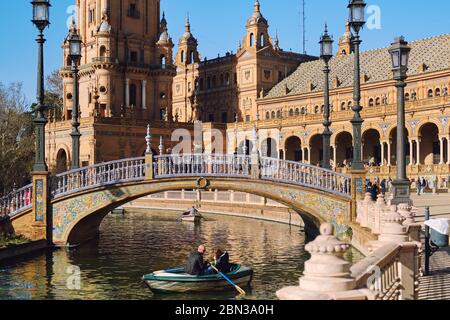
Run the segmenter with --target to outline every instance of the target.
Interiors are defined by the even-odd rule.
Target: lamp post
[[[79,94],[78,65],[81,59],[81,41],[77,31],[76,25],[73,19],[72,22],[67,40],[69,45],[69,56],[71,60],[71,70],[73,74],[73,99],[72,122],[72,130],[71,134],[72,140],[72,170],[80,168],[80,139],[81,135],[79,129],[80,124],[79,121]]]
[[[37,0],[31,2],[33,9],[33,23],[39,31],[38,39],[36,40],[38,44],[38,61],[37,94],[37,105],[35,111],[35,117],[33,121],[35,125],[36,138],[35,145],[35,162],[33,168],[33,172],[47,172],[48,169],[45,158],[45,128],[47,121],[44,113],[46,109],[44,102],[44,44],[46,40],[44,38],[43,32],[50,23],[49,18],[49,7],[51,6],[48,0]]]
[[[354,137],[354,146],[353,155],[352,170],[360,171],[364,170],[364,165],[362,159],[362,125],[364,121],[361,117],[362,106],[360,104],[361,97],[360,86],[360,55],[359,51],[361,42],[359,33],[365,23],[365,11],[366,3],[362,0],[351,0],[348,6],[349,12],[349,22],[350,26],[354,31],[353,43],[354,47],[354,103],[352,109],[354,112],[354,116],[351,122],[353,127]]]
[[[411,49],[403,37],[397,37],[389,50],[391,56],[392,64],[393,78],[396,82],[397,94],[397,148],[396,152],[397,170],[397,175],[396,180],[392,182],[393,188],[393,198],[392,203],[395,204],[411,203],[410,196],[410,182],[407,178],[406,173],[406,161],[405,146],[406,142],[405,109],[405,91],[408,67],[409,56]]]
[[[323,71],[325,76],[324,87],[324,120],[323,124],[324,128],[323,137],[323,168],[327,169],[331,169],[330,161],[331,155],[331,150],[330,142],[332,133],[330,129],[331,124],[330,117],[329,89],[329,72],[330,74],[329,62],[333,56],[333,42],[334,42],[328,33],[327,25],[325,25],[325,31],[320,40],[320,58],[325,62],[325,67]]]

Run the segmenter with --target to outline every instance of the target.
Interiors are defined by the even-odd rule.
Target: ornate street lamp
[[[72,169],[78,169],[80,166],[80,139],[81,135],[79,129],[80,124],[79,121],[79,94],[78,65],[81,59],[81,46],[82,42],[77,32],[76,24],[74,20],[72,20],[72,25],[71,25],[67,39],[69,46],[69,57],[71,60],[71,70],[73,74],[73,99],[72,122],[72,130],[71,134],[72,140],[72,150],[73,154],[72,159]]]
[[[320,58],[325,62],[325,67],[323,71],[325,76],[324,87],[324,120],[323,124],[324,128],[323,137],[323,168],[327,169],[331,169],[330,161],[331,157],[331,147],[330,142],[332,133],[330,129],[331,124],[330,117],[329,89],[329,72],[330,74],[329,62],[333,56],[333,39],[329,36],[328,32],[327,25],[325,25],[325,31],[320,40]]]
[[[349,25],[354,31],[353,43],[354,47],[354,103],[352,109],[354,112],[354,116],[351,121],[354,133],[354,141],[352,169],[357,171],[364,170],[364,165],[362,159],[362,125],[364,121],[361,117],[362,106],[360,104],[361,97],[360,86],[361,88],[360,79],[360,53],[359,53],[361,42],[359,33],[365,23],[365,11],[366,3],[362,0],[350,0],[348,7],[349,11]]]
[[[408,67],[409,56],[411,49],[403,37],[396,38],[389,51],[391,56],[392,63],[393,79],[396,80],[397,96],[397,148],[396,152],[397,166],[397,178],[392,184],[394,197],[392,203],[395,204],[410,203],[410,182],[407,178],[406,173],[406,161],[405,146],[406,142],[405,109],[405,91]]]
[[[44,102],[44,56],[43,47],[46,40],[44,38],[43,32],[50,23],[49,18],[49,7],[51,6],[48,0],[37,0],[31,2],[33,9],[33,17],[32,21],[39,31],[38,39],[36,40],[38,44],[38,61],[37,94],[37,105],[35,109],[35,117],[33,121],[35,125],[36,137],[35,148],[35,163],[33,169],[34,172],[47,172],[48,169],[45,158],[45,128],[47,121],[44,113],[46,109]]]

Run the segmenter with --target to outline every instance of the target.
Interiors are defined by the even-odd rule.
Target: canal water
[[[149,211],[144,213],[128,213],[124,216],[107,216],[101,226],[99,238],[75,249],[50,251],[25,260],[0,266],[0,299],[84,299],[114,300],[119,299],[135,300],[148,299],[164,300],[193,299],[234,299],[237,294],[232,290],[228,293],[195,295],[153,295],[141,281],[142,276],[154,271],[173,267],[184,266],[186,258],[202,243],[206,244],[208,251],[205,257],[211,261],[216,248],[229,251],[232,262],[252,267],[255,272],[254,279],[245,299],[276,299],[275,291],[289,285],[297,285],[309,254],[304,250],[305,242],[305,235],[300,228],[281,224],[226,216],[206,215],[206,221],[199,225],[177,222],[180,213],[172,212]],[[345,258],[349,260],[357,260],[362,257],[356,251],[350,251]]]

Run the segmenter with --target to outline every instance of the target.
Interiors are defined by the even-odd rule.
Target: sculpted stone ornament
[[[407,242],[409,238],[407,231],[407,227],[403,225],[406,218],[399,213],[397,206],[393,205],[390,207],[390,211],[386,212],[383,219],[383,223],[381,227],[381,233],[379,237],[379,241],[384,242],[389,242],[400,243]]]
[[[350,273],[350,263],[344,260],[341,256],[349,247],[349,244],[339,241],[334,235],[334,229],[333,225],[329,223],[324,223],[320,229],[321,235],[305,247],[307,251],[311,254],[311,259],[306,262],[304,274],[300,281],[300,287],[288,287],[277,292],[277,296],[282,300],[329,300],[333,299],[333,294],[338,293],[347,292],[355,289],[356,283]]]
[[[205,178],[201,178],[197,180],[196,184],[197,188],[202,190],[206,189],[209,185],[209,181]]]

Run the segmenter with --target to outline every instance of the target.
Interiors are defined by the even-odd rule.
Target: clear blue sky
[[[254,0],[229,0],[225,1],[209,0],[162,0],[162,8],[166,13],[169,25],[169,31],[176,44],[183,31],[187,12],[190,14],[193,34],[198,38],[202,56],[212,58],[231,50],[236,51],[238,43],[244,35],[246,19],[252,14]],[[432,6],[430,1],[393,0],[368,0],[368,5],[377,5],[381,10],[381,29],[366,30],[362,31],[363,46],[365,50],[388,46],[396,35],[403,35],[410,41],[441,34],[450,33],[450,25],[448,15],[450,11],[450,0],[434,0]],[[2,44],[0,54],[0,81],[6,84],[16,81],[22,81],[28,100],[33,101],[35,96],[36,68],[36,45],[34,41],[37,33],[31,22],[31,6],[28,0],[19,0],[7,1],[3,0],[0,15],[0,25]],[[271,34],[279,33],[280,45],[285,50],[301,51],[301,0],[260,0],[263,14],[269,21]],[[347,17],[347,0],[306,0],[307,22],[307,53],[317,55],[319,47],[317,43],[323,30],[324,21],[327,21],[331,32],[336,40],[342,35]],[[52,26],[46,32],[47,43],[45,48],[46,58],[45,68],[47,73],[58,68],[62,63],[61,44],[67,32],[66,22],[69,16],[67,10],[76,0],[52,0],[51,17]]]

